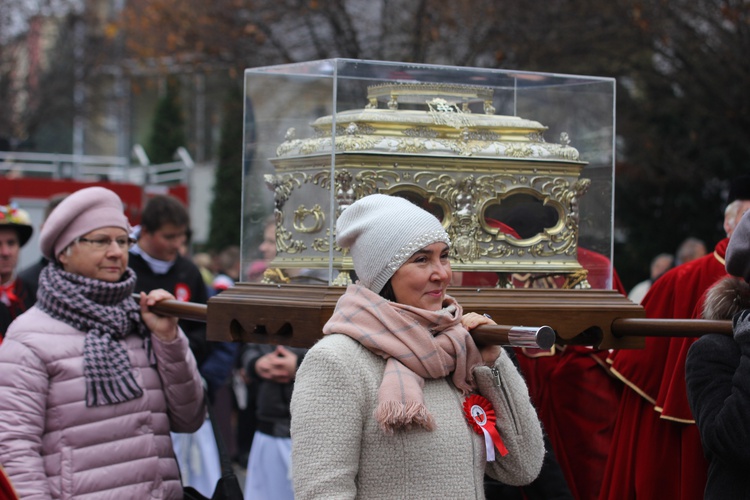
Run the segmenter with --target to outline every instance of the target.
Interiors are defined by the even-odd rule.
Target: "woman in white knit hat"
[[[504,483],[514,485],[529,484],[541,470],[544,451],[541,427],[524,382],[507,355],[497,345],[478,349],[467,330],[492,321],[475,313],[463,314],[461,306],[445,292],[451,280],[448,236],[439,220],[403,198],[377,194],[360,199],[345,210],[336,223],[337,243],[350,251],[359,282],[348,287],[323,331],[325,337],[309,351],[297,374],[292,403],[292,463],[295,498],[484,498],[483,481],[485,472]]]
[[[50,213],[40,233],[41,252],[51,262],[41,271],[36,305],[17,318],[11,325],[0,348],[0,464],[6,471],[20,498],[183,498],[183,491],[169,432],[193,432],[203,423],[205,413],[201,380],[185,334],[178,328],[176,318],[159,316],[149,311],[149,307],[162,300],[175,298],[162,289],[140,294],[140,304],[132,299],[136,276],[128,266],[129,226],[120,197],[103,187],[89,187],[69,195]]]

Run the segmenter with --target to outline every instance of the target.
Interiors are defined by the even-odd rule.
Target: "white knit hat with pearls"
[[[349,249],[360,284],[378,294],[396,271],[417,251],[436,242],[443,242],[450,245],[449,237],[439,220],[433,215],[403,198],[380,194],[373,194],[360,199],[345,209],[336,222],[336,240],[339,246]]]

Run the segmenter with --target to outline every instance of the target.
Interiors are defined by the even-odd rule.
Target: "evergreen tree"
[[[243,111],[243,98],[242,89],[238,87],[233,87],[226,98],[219,153],[219,159],[217,167],[214,188],[214,196],[210,207],[211,223],[207,245],[208,249],[220,251],[230,245],[241,245],[242,191]]]
[[[167,82],[166,94],[160,99],[157,105],[152,126],[152,130],[146,150],[152,164],[168,163],[174,161],[174,155],[177,148],[185,146],[184,118],[182,112],[179,96],[179,85],[176,79],[170,77]]]

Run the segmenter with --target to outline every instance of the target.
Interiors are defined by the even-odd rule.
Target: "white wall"
[[[206,164],[196,164],[191,172],[191,176],[189,194],[189,208],[193,233],[193,243],[204,243],[208,240],[210,225],[210,208],[213,197],[213,190],[215,179],[216,164],[212,163]]]

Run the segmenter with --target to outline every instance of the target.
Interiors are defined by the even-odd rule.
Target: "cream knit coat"
[[[545,453],[540,423],[529,398],[525,383],[506,354],[502,352],[495,364],[501,383],[497,384],[489,367],[478,367],[474,372],[481,394],[491,401],[498,417],[498,429],[509,453],[493,462],[486,462],[484,439],[469,427],[462,410],[464,398],[448,378],[426,380],[424,390],[425,404],[436,420],[437,428],[431,432],[420,429],[399,432],[387,437],[379,427],[373,416],[377,403],[377,394],[386,362],[347,336],[335,334],[324,337],[309,351],[297,374],[291,407],[292,417],[292,469],[296,500],[357,498],[372,499],[451,499],[484,498],[483,477],[485,472],[506,484],[519,485],[531,483],[539,473]]]

